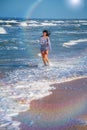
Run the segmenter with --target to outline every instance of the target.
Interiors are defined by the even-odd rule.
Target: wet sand
[[[57,84],[53,84],[52,87],[53,85],[56,89],[52,91],[53,93],[49,96],[46,97],[42,99],[32,101],[31,103],[30,110],[26,112],[22,113],[18,116],[17,121],[23,122],[22,123],[21,127],[20,125],[21,130],[87,130],[87,92],[87,78],[81,78],[83,79],[78,79],[71,81],[63,83]]]

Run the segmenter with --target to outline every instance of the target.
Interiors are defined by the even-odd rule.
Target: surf
[[[0,27],[0,34],[7,34],[7,31],[2,27]]]
[[[79,39],[77,40],[72,40],[63,44],[63,47],[70,47],[78,44],[81,43],[87,42],[87,39]]]

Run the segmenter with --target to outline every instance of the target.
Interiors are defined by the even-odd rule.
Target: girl
[[[43,33],[42,38],[41,36],[40,42],[41,48],[40,48],[43,61],[45,66],[49,65],[49,58],[48,57],[49,51],[51,48],[50,37],[49,39],[50,33],[46,30],[44,30]]]

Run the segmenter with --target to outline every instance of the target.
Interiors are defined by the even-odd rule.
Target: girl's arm
[[[51,49],[51,45],[50,38],[48,38],[48,43],[50,51]]]

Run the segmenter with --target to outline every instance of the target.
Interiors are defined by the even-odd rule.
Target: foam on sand
[[[0,34],[7,34],[6,30],[4,28],[0,27]]]
[[[63,47],[68,47],[73,46],[82,42],[87,42],[87,39],[80,39],[78,40],[72,40],[63,44]]]
[[[53,92],[50,91],[53,89],[55,89],[50,87],[48,81],[47,83],[46,81],[44,86],[44,82],[30,82],[32,83],[25,82],[27,83],[23,82],[19,82],[13,85],[12,83],[12,85],[10,84],[7,86],[0,87],[0,128],[2,129],[6,127],[9,128],[11,127],[12,129],[14,128],[16,129],[14,130],[19,129],[20,122],[16,122],[12,120],[13,119],[11,118],[16,116],[21,112],[27,111],[29,108],[30,102],[33,100],[39,99],[49,95]],[[3,94],[2,92],[3,90]],[[9,130],[8,128],[7,130]]]

